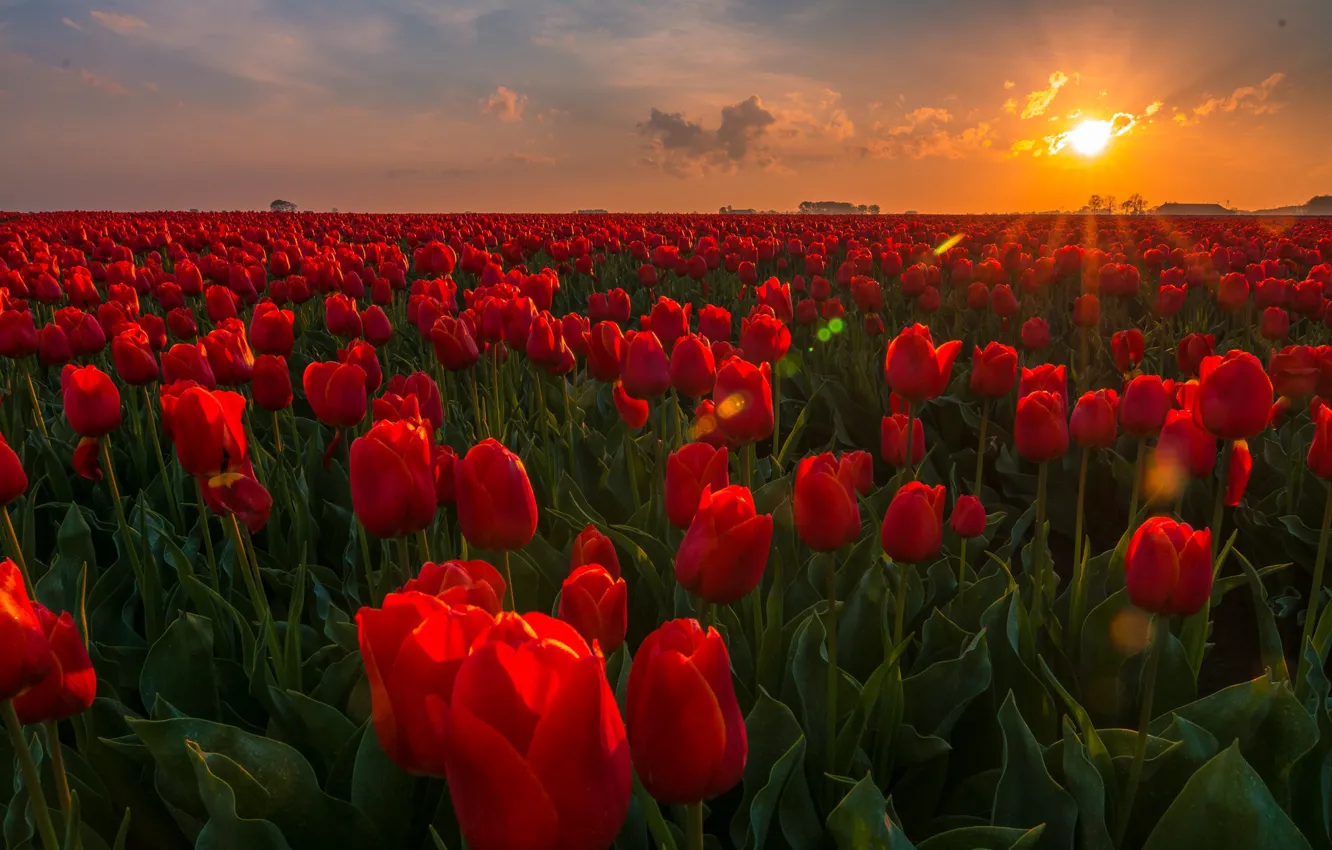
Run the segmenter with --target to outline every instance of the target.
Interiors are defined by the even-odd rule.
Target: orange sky
[[[1332,4],[1324,0],[1199,0],[1078,3],[1073,0],[935,0],[907,5],[876,0],[388,0],[375,4],[346,0],[0,0],[0,208],[257,208],[280,196],[307,208],[380,211],[471,210],[714,210],[723,204],[792,210],[802,199],[878,203],[884,211],[971,212],[1077,208],[1094,192],[1162,201],[1220,202],[1247,209],[1296,203],[1332,187]],[[1099,158],[1057,149],[1059,136],[1085,119],[1112,120],[1124,131]]]

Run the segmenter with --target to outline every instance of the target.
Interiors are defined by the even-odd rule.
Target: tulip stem
[[[412,563],[410,557],[407,537],[401,535],[397,538],[399,563],[402,571],[402,579],[404,584],[413,577]]]
[[[837,700],[839,685],[837,616],[836,557],[834,553],[830,559],[827,580],[827,595],[828,609],[826,634],[828,666],[826,700],[827,715],[826,724],[826,742],[828,757],[827,770],[831,773],[837,771],[837,766],[834,762],[837,727]]]
[[[1085,599],[1085,566],[1083,548],[1083,534],[1086,481],[1090,455],[1095,449],[1091,447],[1082,448],[1080,467],[1075,522],[1073,573],[1068,621],[1068,630],[1069,640],[1066,650],[1070,658],[1075,658],[1078,650]]]
[[[1079,393],[1085,392],[1088,385],[1088,329],[1080,326],[1078,331],[1080,344],[1080,364],[1078,374],[1078,381]]]
[[[1324,571],[1329,539],[1329,532],[1332,528],[1332,489],[1329,489],[1325,501],[1325,507],[1321,526],[1312,582],[1299,649],[1300,654],[1299,671],[1296,681],[1303,682],[1305,671],[1308,665],[1306,658],[1306,647],[1313,636],[1317,618],[1324,576]]]
[[[66,817],[66,830],[70,827],[68,820],[70,809],[70,791],[59,734],[58,720],[48,720],[43,723],[47,739],[47,746],[51,759],[52,773],[59,806],[61,811]]]
[[[893,627],[893,645],[894,651],[902,644],[905,621],[906,599],[908,588],[908,574],[909,564],[899,563],[899,579],[896,591],[895,612]],[[901,663],[899,653],[899,663]]]
[[[158,435],[156,418],[153,408],[153,401],[146,384],[143,388],[146,412],[148,419],[148,429],[151,435],[155,456],[164,488],[173,523],[179,528],[183,527],[182,515],[178,504],[174,480],[169,476],[167,466],[162,451],[160,439]]]
[[[494,433],[490,435],[502,442],[504,429],[503,424],[502,399],[502,376],[499,349],[500,342],[494,342],[492,346],[492,358],[494,370],[494,399],[496,416]]]
[[[31,372],[25,369],[25,377],[28,390],[33,409],[33,417],[46,443],[50,445],[49,434],[42,413],[40,403],[31,376]]]
[[[686,806],[687,819],[686,840],[686,847],[690,850],[703,850],[704,846],[703,805],[701,801]]]
[[[161,633],[160,612],[158,608],[158,593],[154,575],[157,567],[154,563],[152,572],[145,571],[130,532],[115,475],[109,436],[103,436],[99,441],[105,474],[123,542],[141,591],[144,608],[144,622],[148,645],[152,645]]]
[[[678,850],[674,837],[664,819],[657,801],[649,795],[635,775],[633,779],[633,793],[644,812],[648,829],[656,843],[658,850]]]
[[[508,587],[510,598],[511,610],[517,612],[516,597],[516,590],[513,583],[510,560],[510,551],[506,549],[502,553],[502,558],[506,582],[508,583]]]
[[[1149,737],[1148,727],[1152,717],[1152,706],[1162,647],[1169,636],[1168,630],[1163,630],[1158,617],[1154,614],[1149,624],[1149,640],[1148,653],[1143,674],[1144,679],[1138,730],[1133,757],[1122,806],[1118,816],[1114,836],[1114,847],[1121,847],[1128,826],[1140,780]]]
[[[634,443],[630,429],[625,424],[624,429],[623,445],[626,469],[628,476],[635,510],[641,503],[640,492],[633,455]]]
[[[425,530],[422,529],[417,532],[421,559],[425,562],[432,561],[431,552],[427,535]],[[412,577],[409,574],[408,578]]]
[[[990,412],[991,402],[987,397],[982,403],[982,409],[977,448],[976,472],[974,478],[973,493],[978,499],[982,499],[981,490],[983,477],[986,442],[986,435]],[[906,453],[909,461],[913,451],[913,434],[908,430],[906,441],[907,446]]]
[[[1045,597],[1047,581],[1047,534],[1046,523],[1047,509],[1048,461],[1042,461],[1039,465],[1036,508],[1035,551],[1032,565],[1034,577],[1033,618],[1038,631],[1045,624]]]
[[[261,629],[266,632],[272,662],[281,683],[283,667],[281,661],[284,657],[278,644],[275,628],[265,594],[257,562],[251,564],[236,515],[231,514],[229,528],[235,553],[237,569],[242,573],[243,579],[251,596]]]
[[[752,484],[755,448],[753,442],[745,444],[742,454],[742,483],[746,489],[752,489]]]
[[[38,770],[33,760],[12,700],[4,700],[0,711],[4,716],[4,720],[13,750],[19,761],[24,785],[28,790],[31,806],[44,847],[48,850],[60,850],[61,846],[52,823],[42,787]]]
[[[1226,489],[1229,481],[1229,468],[1233,445],[1232,440],[1221,440],[1220,455],[1217,467],[1217,479],[1212,520],[1210,528],[1213,581],[1217,578],[1221,564],[1218,554],[1218,548],[1223,527]],[[1186,620],[1183,631],[1183,640],[1190,667],[1196,677],[1200,670],[1206,645],[1211,599],[1209,594],[1201,609]]]
[[[195,478],[196,494],[197,503],[200,515],[202,533],[208,562],[210,570],[210,577],[213,590],[220,595],[221,590],[209,525],[209,513],[205,500],[200,479]]]
[[[1137,516],[1141,491],[1141,485],[1145,462],[1147,436],[1139,436],[1137,446],[1137,455],[1135,459],[1129,516],[1129,530],[1134,531],[1137,526]]]
[[[774,423],[773,428],[773,444],[771,456],[775,464],[778,460],[781,452],[780,437],[781,405],[781,389],[780,374],[777,363],[773,363],[772,373],[772,387]]]
[[[283,451],[283,447],[278,415],[277,411],[272,411],[272,418],[273,430],[275,441],[275,447],[276,453],[280,456]]]
[[[472,366],[469,370],[471,397],[473,411],[474,439],[479,439],[481,434],[484,432],[488,435],[488,427],[483,427],[483,423],[484,419],[478,397],[476,368]]]
[[[21,545],[13,525],[7,506],[0,506],[0,510],[3,514],[6,535],[11,552],[30,595],[35,592],[35,586],[31,577],[28,572],[26,562]]]
[[[904,457],[909,480],[913,480],[917,477],[914,460],[914,434],[915,410],[914,403],[907,401],[907,427],[904,440]]]

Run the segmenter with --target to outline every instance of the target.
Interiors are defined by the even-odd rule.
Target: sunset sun
[[[1067,144],[1080,154],[1087,157],[1095,157],[1104,151],[1113,135],[1112,122],[1103,120],[1085,120],[1068,133],[1066,138]]]

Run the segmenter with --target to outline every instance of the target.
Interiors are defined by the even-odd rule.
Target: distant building
[[[719,209],[719,214],[752,215],[758,213],[754,208],[734,208],[728,205]]]
[[[598,215],[609,214],[608,209],[596,208],[591,209],[577,209],[573,211],[573,214],[580,215]]]
[[[1176,203],[1172,202],[1163,204],[1154,209],[1154,214],[1168,216],[1226,216],[1235,215],[1233,211],[1219,204]]]

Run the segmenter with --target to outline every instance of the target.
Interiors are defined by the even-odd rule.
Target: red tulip
[[[574,539],[570,562],[571,571],[586,565],[593,564],[602,566],[616,579],[620,578],[620,567],[617,554],[612,541],[590,524]]]
[[[573,626],[588,643],[597,645],[603,654],[614,653],[624,642],[627,626],[627,586],[623,580],[613,576],[604,566],[593,563],[578,567],[564,580],[559,601],[559,618]]]
[[[29,598],[23,576],[12,560],[7,558],[0,562],[0,645],[5,649],[0,654],[0,700],[12,699],[43,680],[51,670],[54,660],[46,634]]]
[[[986,512],[980,500],[975,495],[963,495],[957,499],[949,519],[950,529],[961,538],[968,539],[977,537],[983,534],[986,528],[987,518]]]
[[[183,380],[191,380],[209,389],[215,389],[217,385],[216,378],[209,363],[205,347],[202,343],[191,344],[179,343],[161,353],[161,379],[163,384],[168,384]]]
[[[1246,439],[1259,435],[1266,428],[1273,397],[1272,383],[1258,359],[1248,352],[1230,351],[1224,357],[1210,356],[1201,361],[1198,394],[1193,409],[1196,421],[1212,435],[1225,440]]]
[[[1212,586],[1211,533],[1208,529],[1195,531],[1188,525],[1160,516],[1149,519],[1137,529],[1129,543],[1125,559],[1126,590],[1132,603],[1147,612],[1173,616],[1187,616],[1199,611],[1209,598]]]
[[[264,354],[271,354],[286,357],[290,356],[294,341],[294,314],[289,310],[281,310],[275,303],[264,301],[256,304],[249,330],[249,339],[254,351]]]
[[[732,684],[729,656],[723,639],[714,628],[703,629],[696,620],[674,620],[664,624],[646,638],[635,655],[630,672],[626,710],[634,767],[647,792],[664,804],[691,804],[718,796],[733,787],[742,777],[747,755],[746,730]]]
[[[230,319],[204,337],[203,343],[211,369],[218,383],[224,386],[240,386],[250,382],[252,377],[254,358],[245,337],[244,326],[236,319]]]
[[[727,341],[731,339],[732,318],[731,313],[724,308],[717,305],[709,304],[702,307],[699,314],[699,334],[712,342]]]
[[[1225,505],[1231,507],[1237,506],[1243,497],[1252,469],[1253,464],[1247,441],[1238,440],[1231,443],[1230,448],[1231,455],[1228,470],[1228,477],[1225,498]]]
[[[1014,425],[1014,445],[1020,456],[1032,462],[1042,462],[1063,456],[1068,451],[1069,433],[1065,412],[1065,404],[1061,396],[1042,390],[1036,390],[1019,397]]]
[[[1171,406],[1170,391],[1158,375],[1140,375],[1129,382],[1120,401],[1118,410],[1121,424],[1125,432],[1140,437],[1147,437],[1159,433]]]
[[[478,347],[466,323],[460,319],[446,315],[438,318],[430,330],[430,339],[437,358],[442,365],[450,371],[459,371],[471,367],[479,358]]]
[[[1068,409],[1068,396],[1066,372],[1066,366],[1060,365],[1042,364],[1034,369],[1022,368],[1018,394],[1019,398],[1024,397],[1034,391],[1041,390],[1057,395]]]
[[[1087,293],[1075,299],[1073,311],[1073,321],[1076,326],[1083,328],[1094,328],[1099,324],[1101,311],[1098,296],[1094,293]]]
[[[768,559],[773,527],[771,515],[757,515],[750,490],[733,484],[715,492],[706,486],[700,497],[696,512],[677,553],[675,564],[676,579],[687,591],[709,602],[731,605],[758,586]]]
[[[187,389],[172,401],[170,415],[172,436],[179,462],[186,472],[196,477],[208,478],[228,472],[238,471],[247,460],[247,438],[243,423],[243,416],[246,403],[244,397],[234,392],[205,390],[199,386]]]
[[[402,593],[419,592],[435,597],[450,606],[455,607],[466,605],[481,608],[493,617],[500,613],[506,588],[505,580],[494,567],[485,561],[473,560],[453,560],[441,563],[426,562],[421,568],[416,578],[411,579],[404,585]]]
[[[28,484],[28,478],[19,457],[0,434],[0,505],[7,505],[26,492]]]
[[[1295,399],[1303,399],[1314,392],[1321,374],[1321,361],[1315,350],[1308,345],[1286,346],[1279,352],[1272,352],[1269,358],[1268,373],[1277,396]]]
[[[772,434],[774,423],[770,365],[765,363],[757,367],[737,357],[725,362],[719,369],[713,392],[717,425],[727,438],[739,444],[755,442],[766,438]]]
[[[621,381],[616,381],[613,386],[612,395],[614,405],[623,422],[630,431],[637,431],[644,427],[649,417],[649,405],[647,401],[630,397],[625,391]]]
[[[31,607],[50,648],[50,664],[46,674],[42,679],[14,698],[14,708],[21,724],[27,725],[67,719],[90,709],[96,695],[96,675],[79,631],[71,615],[65,612],[57,616],[35,601]]]
[[[976,346],[971,363],[970,387],[973,392],[982,397],[992,399],[1004,397],[1011,392],[1017,373],[1017,353],[1012,347],[991,341],[984,350]]]
[[[121,399],[119,391],[111,378],[95,366],[76,367],[72,364],[67,364],[61,374],[62,402],[66,418],[75,432],[84,437],[100,437],[118,428],[121,422]]]
[[[1290,317],[1286,310],[1279,307],[1269,307],[1263,311],[1260,320],[1260,335],[1265,339],[1271,341],[1279,341],[1288,337],[1290,328]]]
[[[647,400],[663,394],[671,387],[669,362],[659,339],[650,331],[640,331],[632,336],[625,347],[621,375],[626,393],[633,398]]]
[[[860,534],[860,513],[852,464],[839,465],[831,452],[819,455],[805,458],[797,466],[793,496],[793,506],[795,527],[802,541],[810,549],[820,552],[833,552],[853,542]]]
[[[280,411],[290,406],[293,398],[293,392],[290,374],[285,358],[269,354],[262,354],[256,359],[252,376],[251,389],[256,406],[268,411]]]
[[[1117,331],[1112,335],[1111,346],[1117,370],[1124,373],[1130,372],[1141,363],[1144,355],[1145,342],[1142,332],[1135,327],[1127,331]]]
[[[689,321],[692,305],[687,304],[683,307],[670,298],[659,297],[653,305],[650,317],[642,324],[643,330],[650,330],[656,335],[664,350],[672,349],[677,339],[689,333]]]
[[[272,506],[271,494],[255,478],[251,462],[247,459],[239,471],[231,472],[209,478],[204,484],[203,490],[205,501],[213,512],[223,517],[233,515],[249,529],[252,534],[257,533],[266,525]]]
[[[1217,455],[1217,439],[1195,424],[1191,411],[1185,410],[1170,410],[1167,415],[1165,423],[1158,438],[1156,455],[1160,464],[1185,470],[1190,477],[1197,479],[1206,478],[1212,474]]]
[[[1184,377],[1196,376],[1203,359],[1213,354],[1215,339],[1214,335],[1193,333],[1182,338],[1177,344],[1177,360],[1180,371]]]
[[[612,321],[597,322],[584,337],[588,370],[597,381],[612,382],[619,378],[621,373],[621,365],[624,358],[624,339],[620,327]]]
[[[38,352],[38,336],[31,312],[7,309],[0,313],[0,356],[18,360]]]
[[[951,372],[952,365],[961,347],[960,340],[951,340],[935,349],[927,326],[918,324],[904,330],[890,343],[885,360],[884,375],[893,391],[909,401],[921,401],[937,397],[945,391]]]
[[[1070,418],[1069,431],[1073,441],[1083,448],[1109,448],[1114,445],[1117,433],[1119,399],[1114,390],[1104,389],[1086,393],[1079,399]]]
[[[672,525],[680,529],[688,529],[699,506],[700,497],[705,489],[709,488],[714,492],[720,492],[729,486],[728,453],[726,447],[715,447],[704,442],[693,442],[683,446],[667,458],[665,480],[665,497],[667,516]]]
[[[675,341],[670,360],[671,383],[679,394],[691,398],[700,398],[712,392],[716,379],[716,364],[710,347],[703,337],[685,333]]]
[[[569,625],[536,613],[524,616],[503,615],[458,667],[450,698],[432,708],[443,733],[449,792],[464,840],[473,850],[509,850],[513,848],[607,848],[620,830],[628,810],[631,787],[631,765],[623,724],[604,672],[604,662]]]
[[[303,386],[307,399],[319,421],[331,427],[346,428],[360,423],[365,417],[367,410],[366,377],[363,369],[358,365],[348,363],[314,362],[308,365],[303,376]]]
[[[482,608],[469,605],[451,606],[428,594],[413,592],[388,594],[381,609],[363,608],[357,614],[358,638],[371,693],[373,723],[382,749],[398,766],[415,775],[443,776],[446,770],[441,732],[426,709],[428,699],[450,700],[459,667],[475,642],[494,625],[494,617]]]
[[[899,413],[883,417],[881,424],[881,456],[885,462],[896,468],[907,467],[906,446],[906,433],[909,416]],[[923,427],[919,418],[912,421],[912,433],[911,464],[917,464],[923,459],[925,452],[925,444]]]
[[[1043,350],[1050,345],[1050,333],[1048,325],[1044,319],[1039,317],[1032,317],[1022,324],[1021,337],[1023,346],[1026,350],[1033,351]]]
[[[764,363],[775,364],[785,356],[791,344],[791,336],[789,328],[778,318],[765,312],[757,312],[753,315],[742,319],[739,338],[741,350],[746,360],[756,365]]]
[[[465,538],[479,548],[492,551],[521,549],[531,541],[537,527],[537,508],[533,491],[522,461],[496,440],[488,438],[470,449],[457,465],[456,486],[459,525]]]
[[[897,563],[918,564],[928,562],[939,553],[942,543],[942,525],[946,493],[943,485],[931,487],[917,481],[911,481],[900,488],[889,505],[881,525],[880,534],[884,552]]]
[[[425,529],[434,518],[437,504],[435,484],[430,467],[431,457],[429,436],[424,427],[413,421],[381,421],[352,443],[350,453],[350,480],[353,509],[357,518],[369,533],[380,538],[400,537]]]

